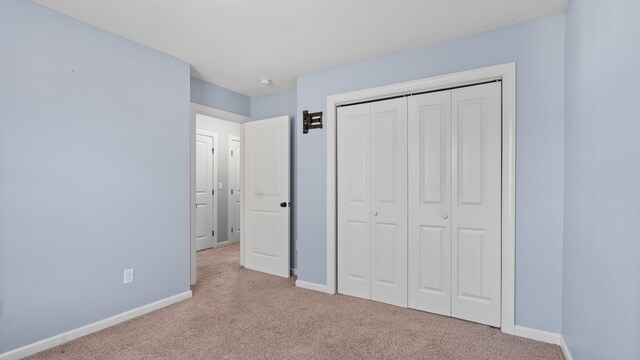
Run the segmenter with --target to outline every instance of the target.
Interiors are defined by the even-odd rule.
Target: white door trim
[[[205,106],[200,104],[190,103],[190,126],[189,130],[190,144],[190,178],[189,187],[190,199],[189,203],[190,225],[190,282],[193,286],[196,282],[197,263],[195,237],[196,230],[195,215],[195,202],[196,204],[195,191],[196,162],[195,153],[196,125],[196,115],[199,114],[205,115],[242,124],[250,120],[250,118],[240,115],[222,110]],[[241,265],[243,265],[242,248],[243,244],[242,233],[241,231]],[[241,228],[243,225],[243,217],[241,213]],[[241,137],[243,136],[241,131]]]
[[[326,109],[327,145],[327,261],[327,293],[336,294],[336,232],[337,180],[336,157],[336,130],[337,106],[340,105],[420,92],[442,89],[464,85],[469,85],[497,79],[502,79],[502,240],[502,289],[501,312],[501,328],[503,332],[513,334],[515,325],[515,160],[516,138],[516,63],[510,63],[413,81],[400,83],[328,96]]]
[[[242,185],[242,190],[240,196],[241,205],[240,218],[240,225],[241,229],[245,229],[245,216],[243,207],[245,203],[244,179],[244,166],[245,152],[244,129],[244,124],[241,129],[240,138],[240,147],[241,151],[240,162],[240,167],[241,171],[240,176],[240,182]],[[245,265],[245,242],[244,237],[245,231],[240,231],[240,264],[243,268]]]
[[[241,153],[241,157],[239,166],[244,166],[241,160],[243,154],[241,137],[234,135],[229,135],[228,138],[229,150],[231,146],[232,141],[237,141],[240,143]],[[227,172],[228,176],[227,180],[229,190],[231,187],[231,156],[230,152],[227,154],[228,158],[228,170]],[[231,201],[228,201],[227,212],[227,219],[229,219],[231,212],[235,210]],[[228,222],[226,231],[227,233],[227,238],[230,239],[231,237],[231,224],[229,220]],[[239,168],[239,173],[235,175],[238,177],[237,181],[242,181],[242,172]],[[234,243],[229,239],[224,245]],[[240,197],[242,200],[243,195],[241,191]],[[240,227],[242,230],[242,223]],[[227,194],[228,196],[231,194]],[[242,201],[241,204],[242,207]]]
[[[213,240],[213,247],[216,247],[217,243],[218,235],[218,194],[215,190],[217,190],[218,176],[218,154],[217,150],[214,150],[212,154],[213,167],[212,172],[212,184],[214,191],[213,196],[213,202],[212,206],[216,215],[213,218],[213,223],[214,235],[212,236]],[[200,129],[196,129],[196,134],[199,135],[210,136],[213,140],[213,149],[218,149],[217,148],[218,141],[218,136],[216,132],[209,131]]]

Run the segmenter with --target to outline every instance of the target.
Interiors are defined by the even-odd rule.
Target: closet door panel
[[[407,148],[407,98],[400,98],[371,103],[371,197],[372,201],[371,212],[372,225],[371,284],[371,298],[377,301],[407,307]]]
[[[497,82],[458,89],[452,91],[452,231],[452,315],[463,319],[500,327],[501,287],[501,84]]]
[[[337,125],[338,129],[337,148],[338,162],[338,293],[369,299],[371,295],[371,224],[370,220],[371,198],[371,188],[370,184],[371,170],[371,161],[370,150],[371,146],[370,103],[338,108]]]
[[[451,91],[443,91],[409,97],[408,108],[408,162],[409,195],[408,242],[408,307],[445,315],[451,315],[451,219],[450,215],[451,181],[451,145],[450,140],[451,132]]]

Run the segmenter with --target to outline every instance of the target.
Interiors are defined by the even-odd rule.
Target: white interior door
[[[368,103],[338,108],[337,126],[338,174],[337,188],[338,192],[338,220],[337,224],[338,236],[338,293],[369,299],[371,298],[371,248],[370,244],[371,222],[371,183],[370,179],[371,169],[371,124],[370,120],[371,104]]]
[[[338,108],[338,289],[340,293],[407,307],[407,271],[406,266],[407,242],[407,106],[404,98]]]
[[[452,90],[452,208],[451,213],[452,225],[452,315],[459,318],[500,327],[501,290],[501,84],[497,82]]]
[[[398,98],[371,103],[371,206],[371,299],[378,301],[403,307],[407,307],[407,98]]]
[[[245,123],[244,128],[244,198],[245,220],[243,232],[245,267],[251,269],[284,277],[290,277],[289,233],[290,213],[289,203],[290,199],[290,137],[288,116],[273,118]]]
[[[229,169],[229,191],[228,214],[229,223],[228,228],[228,242],[236,242],[240,241],[240,226],[241,184],[241,173],[240,166],[241,168],[240,138],[236,136],[229,136],[229,159],[228,163]]]
[[[409,281],[408,296],[408,307],[449,316],[451,312],[451,143],[451,91],[443,91],[409,97],[408,109],[409,113],[409,198],[408,277]]]
[[[205,134],[204,132],[198,131],[196,135],[196,142],[195,146],[196,156],[196,210],[195,214],[196,218],[196,250],[200,250],[210,248],[214,246],[216,240],[214,219],[217,214],[214,204],[214,155],[213,157],[215,139],[213,134]]]

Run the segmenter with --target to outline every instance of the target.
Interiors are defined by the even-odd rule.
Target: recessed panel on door
[[[501,289],[501,87],[499,82],[485,84],[452,90],[452,208],[451,212],[452,224],[452,315],[463,319],[500,327]]]
[[[345,266],[346,278],[350,280],[368,282],[369,276],[369,255],[368,236],[369,232],[367,223],[358,221],[347,221],[346,226],[346,241]]]
[[[281,254],[279,240],[283,235],[280,230],[279,221],[280,215],[277,211],[259,210],[256,209],[251,212],[251,219],[254,229],[259,229],[259,232],[255,230],[252,234],[254,238],[259,238],[260,241],[256,241],[252,246],[251,253],[254,257],[269,258],[276,260],[280,260]]]
[[[443,91],[409,97],[409,136],[408,140],[409,166],[409,191],[408,258],[408,307],[445,315],[451,315],[451,214],[451,150],[451,91]]]
[[[369,299],[371,295],[371,249],[370,238],[371,230],[370,213],[371,209],[370,190],[371,162],[370,149],[371,140],[370,121],[370,103],[338,108],[338,136],[337,140],[338,158],[338,177],[337,181],[338,199],[338,293]]]
[[[407,98],[399,98],[371,103],[371,201],[372,236],[371,251],[371,300],[407,307],[407,112]]]

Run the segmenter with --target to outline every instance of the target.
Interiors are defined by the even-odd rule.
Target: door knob
[[[280,205],[280,207],[287,207],[287,203],[285,202],[281,202]]]
[[[378,216],[378,212],[376,211],[374,211],[373,214],[374,216]]]
[[[444,219],[448,219],[448,215],[446,214],[442,214],[442,218]]]

